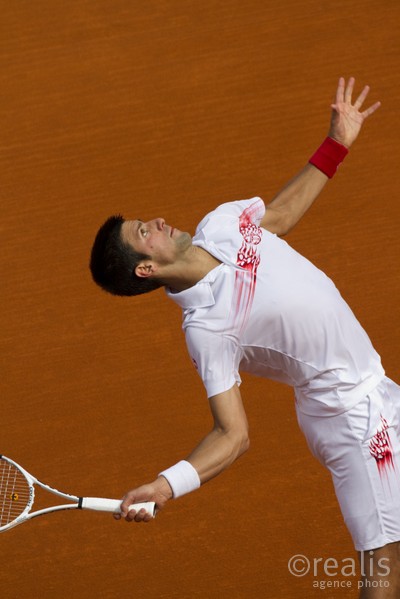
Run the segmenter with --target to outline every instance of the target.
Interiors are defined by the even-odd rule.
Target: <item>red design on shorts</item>
[[[237,265],[244,269],[236,272],[235,281],[235,296],[234,300],[235,312],[235,325],[238,318],[241,318],[240,328],[244,327],[247,321],[253,301],[255,291],[257,271],[260,261],[259,250],[258,246],[262,238],[262,229],[253,222],[259,210],[259,203],[257,202],[243,211],[239,218],[239,230],[243,238],[243,241],[237,255]]]
[[[369,450],[371,455],[375,458],[380,476],[387,476],[390,469],[394,470],[393,453],[392,447],[388,432],[389,425],[386,419],[381,414],[381,430],[378,430],[369,443]]]

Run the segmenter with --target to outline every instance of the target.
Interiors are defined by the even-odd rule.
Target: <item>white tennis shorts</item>
[[[345,522],[353,539],[356,550],[360,551],[376,549],[392,542],[400,541],[400,387],[386,376],[375,389],[352,409],[337,416],[325,417],[318,417],[306,415],[297,410],[298,421],[313,455],[330,470],[333,479],[335,490]]]

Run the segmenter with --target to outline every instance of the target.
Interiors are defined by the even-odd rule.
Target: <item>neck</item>
[[[183,291],[193,286],[201,280],[212,270],[220,264],[221,262],[205,250],[196,246],[192,246],[190,257],[181,264],[177,265],[176,272],[168,276],[163,277],[163,281],[165,285],[178,292]]]

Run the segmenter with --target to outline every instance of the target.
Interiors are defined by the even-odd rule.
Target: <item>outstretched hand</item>
[[[361,112],[360,110],[370,90],[369,86],[365,86],[353,105],[352,102],[352,95],[355,81],[354,77],[349,78],[346,86],[344,77],[340,77],[336,94],[335,103],[331,105],[332,110],[331,123],[329,132],[329,136],[345,146],[350,147],[357,137],[365,119],[376,111],[382,104],[378,101],[367,109]]]

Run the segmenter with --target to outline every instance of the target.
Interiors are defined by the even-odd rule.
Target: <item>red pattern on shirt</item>
[[[235,309],[234,320],[234,324],[242,330],[247,322],[254,297],[257,275],[257,269],[260,263],[259,249],[258,247],[262,238],[262,229],[253,222],[256,215],[260,207],[255,203],[243,211],[239,218],[239,230],[243,238],[243,241],[237,255],[237,265],[244,269],[236,271],[235,282],[235,299],[234,303]]]
[[[375,458],[380,476],[387,476],[390,469],[394,469],[393,454],[392,447],[388,431],[389,426],[387,421],[381,414],[381,430],[377,431],[370,441],[369,446],[370,454]]]

